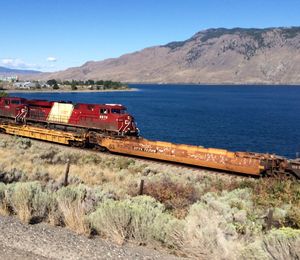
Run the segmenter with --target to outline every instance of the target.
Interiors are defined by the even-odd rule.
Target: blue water
[[[186,85],[140,85],[131,85],[140,91],[130,92],[82,93],[16,93],[12,95],[27,98],[57,100],[67,100],[84,103],[119,103],[124,104],[135,118],[141,131],[142,136],[149,139],[221,148],[237,151],[267,152],[294,158],[296,153],[300,151],[300,86],[208,86]]]

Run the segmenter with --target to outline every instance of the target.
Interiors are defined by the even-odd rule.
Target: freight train
[[[119,104],[84,104],[80,103],[74,104],[71,102],[58,102],[42,100],[28,100],[23,98],[13,97],[4,97],[0,99],[0,119],[8,121],[13,121],[19,124],[26,124],[47,127],[47,128],[78,132],[84,130],[89,131],[93,131],[107,135],[128,136],[138,136],[138,129],[132,116],[128,114],[125,107]]]
[[[69,102],[53,102],[41,100],[30,100],[19,98],[0,98],[0,132],[69,145],[83,147],[87,146],[96,148],[102,151],[108,151],[116,153],[148,158],[165,161],[197,166],[259,177],[262,176],[277,176],[288,175],[300,179],[300,159],[289,159],[273,154],[268,154],[244,152],[233,152],[222,149],[206,148],[205,147],[146,140],[138,135],[139,132],[132,116],[127,113],[124,106],[115,104],[96,105],[86,104],[73,104]]]

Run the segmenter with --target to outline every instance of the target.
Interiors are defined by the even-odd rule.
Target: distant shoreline
[[[131,88],[127,89],[116,89],[98,90],[64,90],[60,89],[56,90],[2,90],[8,93],[93,93],[98,92],[102,93],[107,92],[123,92],[138,91],[138,89],[136,88]]]
[[[242,86],[240,87],[247,86],[275,86],[273,87],[280,86],[300,86],[300,83],[281,83],[283,84],[277,83],[272,84],[270,83],[177,83],[159,83],[139,82],[141,83],[125,82],[128,84],[133,86],[138,85],[156,85],[160,86],[173,85],[186,85],[205,86],[225,86],[223,87],[230,86]]]

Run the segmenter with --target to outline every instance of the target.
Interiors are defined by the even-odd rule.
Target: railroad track
[[[25,125],[0,124],[0,131],[8,134],[31,138],[49,142],[78,147],[93,147],[103,151],[108,151],[116,155],[129,158],[135,158],[141,160],[154,162],[163,164],[174,165],[191,169],[210,169],[209,172],[215,172],[219,174],[223,172],[229,173],[236,176],[254,176],[252,177],[290,175],[300,179],[300,161],[296,160],[290,160],[276,155],[241,152],[231,152],[223,149],[207,148],[197,146],[174,144],[166,142],[152,141],[141,138],[133,137],[118,137],[104,136],[96,132],[91,132],[87,131],[79,133],[69,132]]]

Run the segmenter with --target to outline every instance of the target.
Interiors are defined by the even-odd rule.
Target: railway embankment
[[[249,259],[250,255],[254,259],[270,258],[289,259],[300,257],[300,181],[283,178],[256,179],[226,175],[205,170],[180,167],[173,165],[135,159],[83,150],[21,138],[4,135],[0,135],[0,215],[16,217],[26,224],[38,226],[44,223],[54,226],[65,227],[78,235],[93,238],[103,238],[116,244],[125,246],[128,242],[139,245],[157,248],[179,256],[208,259]],[[1,223],[7,219],[0,218]]]

